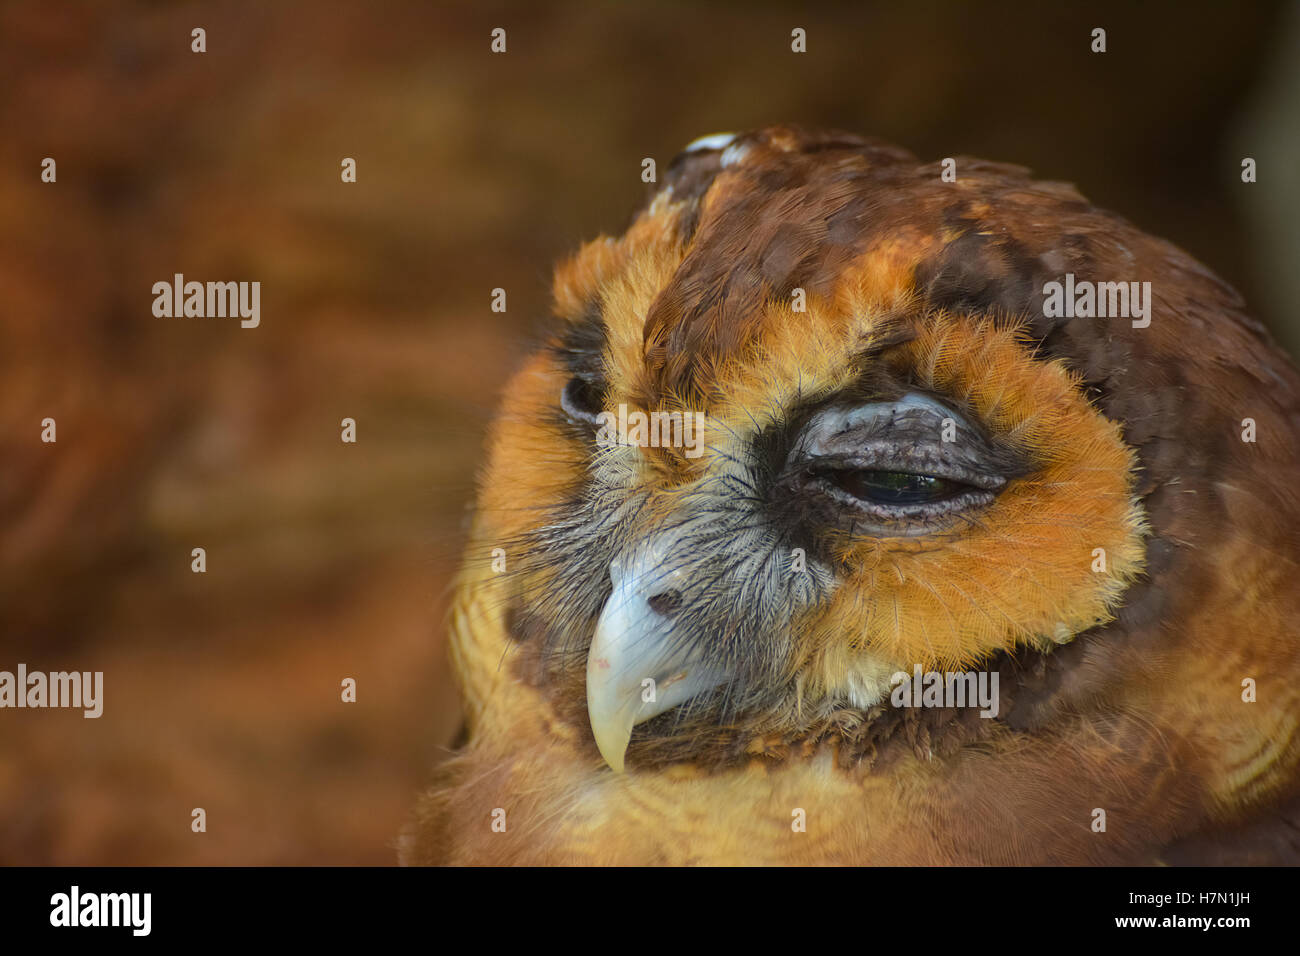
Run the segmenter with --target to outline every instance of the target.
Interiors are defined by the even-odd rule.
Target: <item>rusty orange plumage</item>
[[[774,127],[734,137],[710,137],[680,156],[624,236],[593,241],[556,272],[557,334],[511,381],[491,437],[475,522],[453,609],[452,649],[466,704],[467,743],[442,767],[401,842],[404,861],[416,863],[1045,863],[1280,862],[1297,860],[1300,644],[1296,622],[1300,377],[1230,288],[1181,251],[1090,205],[1068,185],[1033,181],[1022,168],[958,157],[956,182],[891,145],[842,133]],[[968,706],[895,707],[895,675],[916,670],[995,674],[1000,704],[991,718]],[[1066,275],[1090,282],[1151,282],[1149,323],[1045,309],[1045,287]],[[600,441],[602,414],[616,409],[703,417],[699,454],[637,441]]]

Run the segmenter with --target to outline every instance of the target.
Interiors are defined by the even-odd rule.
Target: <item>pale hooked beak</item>
[[[701,664],[699,651],[681,627],[674,628],[674,616],[681,602],[686,573],[671,563],[675,535],[657,535],[641,545],[630,558],[614,559],[609,568],[614,591],[602,610],[589,651],[587,665],[587,697],[589,717],[596,743],[607,764],[616,772],[624,771],[624,758],[633,727],[725,681],[724,672]]]

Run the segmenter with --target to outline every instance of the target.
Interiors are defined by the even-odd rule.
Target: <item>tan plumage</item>
[[[1031,181],[1020,168],[958,158],[955,184],[899,149],[853,136],[775,127],[686,151],[624,236],[590,243],[556,273],[558,333],[511,381],[496,424],[452,621],[452,647],[466,702],[467,744],[443,766],[402,842],[407,863],[945,863],[1272,862],[1296,859],[1300,652],[1296,619],[1300,379],[1231,290],[1182,252],[1089,205],[1067,185]],[[1151,281],[1150,326],[1119,318],[1055,318],[1044,312],[1043,286],[1067,273],[1100,282]],[[890,701],[891,674],[983,669],[1000,677],[1000,713],[989,720],[967,707],[896,708]],[[618,408],[706,413],[703,452],[593,441],[598,413]],[[650,675],[666,696],[651,707],[628,696]],[[1255,682],[1257,701],[1243,701],[1243,680]],[[1247,417],[1259,438],[1241,441]],[[956,438],[934,437],[942,419]]]

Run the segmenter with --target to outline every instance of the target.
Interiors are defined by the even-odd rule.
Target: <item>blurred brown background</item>
[[[299,0],[279,3],[9,3],[0,8],[0,669],[104,670],[105,716],[85,721],[79,711],[0,711],[0,861],[8,863],[393,863],[392,838],[456,726],[457,706],[443,659],[442,616],[485,426],[503,381],[544,324],[550,264],[584,238],[620,230],[641,194],[640,159],[664,163],[696,135],[780,121],[831,125],[890,138],[928,160],[965,153],[1026,164],[1183,246],[1237,286],[1281,338],[1296,342],[1297,75],[1297,10],[1275,3],[1090,6],[888,3],[817,9],[781,4],[338,4]],[[245,331],[235,320],[154,318],[151,285],[179,271],[189,279],[262,281],[262,326]],[[1259,184],[1240,184],[1243,155],[1259,160]],[[1107,27],[1109,53],[1089,53],[1092,27]],[[358,420],[358,444],[339,442],[341,418]],[[342,157],[356,157],[359,183],[340,183]],[[190,549],[207,548],[208,573],[190,573]],[[489,32],[507,28],[508,53],[489,53]],[[509,312],[490,312],[490,289],[508,289]],[[40,443],[40,420],[58,420],[58,444]],[[342,678],[358,679],[358,703],[339,702]],[[794,26],[808,30],[808,54],[789,52]],[[43,157],[57,159],[58,184],[39,182]],[[207,809],[208,833],[190,832],[191,808]],[[194,26],[207,29],[207,54],[189,52]]]

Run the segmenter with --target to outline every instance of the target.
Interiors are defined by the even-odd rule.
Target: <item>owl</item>
[[[1184,252],[1093,206],[1068,184],[1033,180],[1023,168],[966,157],[927,164],[884,142],[843,133],[782,126],[699,139],[676,158],[623,235],[593,240],[556,271],[553,338],[510,381],[491,434],[470,537],[452,605],[449,642],[464,701],[465,730],[398,841],[403,863],[877,865],[1274,863],[1300,860],[1300,589],[1296,588],[1300,517],[1300,376],[1232,289]]]

